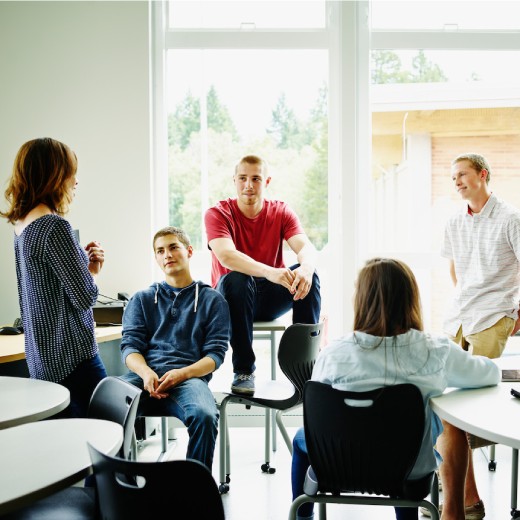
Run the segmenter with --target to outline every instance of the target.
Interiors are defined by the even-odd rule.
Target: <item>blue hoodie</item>
[[[228,304],[221,294],[202,282],[195,282],[177,292],[164,281],[135,294],[128,303],[123,315],[123,328],[121,348],[123,364],[130,353],[141,353],[149,367],[157,373],[159,377],[169,370],[182,368],[192,364],[207,356],[215,360],[216,370],[222,364],[228,345],[230,334],[230,322]],[[207,381],[211,380],[211,373],[201,378]]]

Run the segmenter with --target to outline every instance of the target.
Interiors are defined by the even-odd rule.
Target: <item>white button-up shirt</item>
[[[441,255],[454,261],[457,283],[453,303],[444,322],[444,331],[454,337],[461,325],[464,336],[482,331],[492,326],[504,316],[510,317],[516,321],[520,294],[520,212],[491,194],[486,204],[478,214],[470,214],[467,204],[464,211],[450,218],[446,226],[444,242]]]

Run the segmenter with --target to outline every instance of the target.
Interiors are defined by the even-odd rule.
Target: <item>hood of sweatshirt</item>
[[[155,290],[154,302],[157,306],[159,294],[163,290],[165,295],[169,298],[175,299],[177,295],[183,292],[188,291],[195,291],[194,305],[193,312],[197,312],[199,296],[200,289],[204,287],[210,287],[209,285],[203,282],[199,281],[194,281],[189,285],[181,289],[170,286],[166,281],[154,283],[151,287]]]

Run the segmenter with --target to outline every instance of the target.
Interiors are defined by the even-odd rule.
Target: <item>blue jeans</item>
[[[92,358],[84,361],[79,364],[72,373],[58,383],[70,390],[70,403],[68,407],[52,418],[86,418],[91,397],[98,383],[107,376],[106,370],[99,354]]]
[[[198,378],[193,378],[185,381],[169,390],[169,397],[164,399],[156,399],[149,396],[148,392],[144,391],[141,395],[138,411],[138,415],[149,416],[177,417],[186,425],[189,436],[189,440],[186,458],[197,460],[206,465],[211,472],[218,425],[219,415],[215,400],[206,382]],[[143,390],[143,380],[136,374],[131,372],[120,377]]]
[[[301,323],[310,324],[319,322],[321,307],[320,284],[318,275],[314,272],[311,290],[303,300],[294,301],[293,296],[285,287],[271,282],[264,278],[254,277],[233,271],[221,277],[216,288],[228,302],[231,321],[231,334],[232,360],[235,373],[252,373],[255,369],[255,357],[252,346],[254,321],[271,321],[293,309],[293,323]],[[290,267],[292,271],[300,265],[296,264]]]
[[[309,465],[309,461],[304,433],[304,429],[300,428],[297,432],[293,440],[293,450],[291,474],[292,482],[292,488],[293,500],[303,494],[305,477]],[[418,520],[418,508],[413,508],[395,507],[396,520]],[[310,517],[313,512],[314,505],[311,501],[300,506],[298,510],[298,516],[303,517]]]

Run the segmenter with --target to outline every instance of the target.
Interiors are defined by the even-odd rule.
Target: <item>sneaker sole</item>
[[[250,395],[254,395],[255,390],[254,389],[250,389],[238,388],[231,387],[231,392],[235,394]]]

